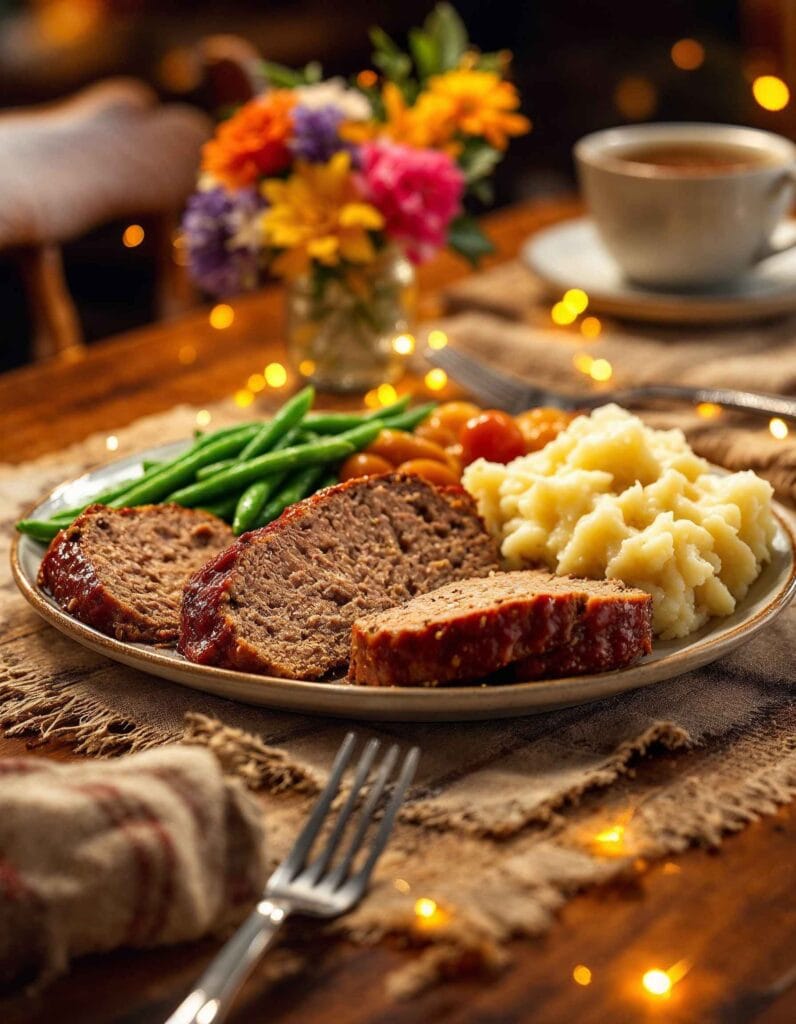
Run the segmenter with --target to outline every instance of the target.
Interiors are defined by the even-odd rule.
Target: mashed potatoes
[[[638,418],[613,404],[577,418],[546,448],[505,465],[478,460],[466,469],[462,482],[475,498],[489,529],[502,541],[502,554],[512,569],[542,562],[558,573],[620,580],[651,593],[654,603],[653,630],[663,638],[684,637],[712,616],[730,614],[769,559],[774,528],[770,485],[750,471],[723,476],[711,473],[708,463],[693,453],[680,430],[657,431],[645,426]]]

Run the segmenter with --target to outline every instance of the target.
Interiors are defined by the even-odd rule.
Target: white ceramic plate
[[[570,287],[579,287],[588,292],[591,310],[611,315],[647,321],[692,324],[707,324],[759,319],[790,313],[796,310],[796,249],[763,261],[742,278],[732,284],[690,293],[676,293],[647,289],[630,283],[600,242],[593,220],[587,217],[562,222],[535,234],[526,242],[521,251],[522,260],[558,295]],[[796,220],[782,223],[776,233],[776,243],[784,245],[796,239]]]
[[[191,688],[251,704],[292,711],[360,719],[428,721],[482,719],[526,715],[584,703],[677,676],[717,659],[748,639],[782,611],[796,591],[795,539],[783,515],[779,514],[773,558],[731,617],[712,620],[685,640],[656,642],[653,653],[631,669],[586,676],[504,685],[466,686],[434,689],[353,687],[340,681],[323,683],[282,679],[193,664],[174,651],[114,640],[70,617],[36,587],[36,576],[45,547],[26,537],[19,537],[12,547],[12,568],[18,588],[38,613],[59,630],[85,646],[115,660]],[[174,457],[185,444],[165,445],[113,463],[59,487],[30,513],[36,517],[47,517],[64,508],[76,505],[96,493],[140,472],[140,459]]]

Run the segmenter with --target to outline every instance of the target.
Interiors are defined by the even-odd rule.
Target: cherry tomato
[[[439,406],[430,416],[429,420],[448,430],[456,436],[453,440],[457,438],[466,422],[479,414],[482,410],[472,402],[462,401],[450,401]]]
[[[524,438],[519,428],[511,416],[504,412],[496,410],[488,410],[468,420],[461,431],[460,439],[462,447],[462,464],[466,466],[476,459],[482,457],[492,462],[507,463],[524,454],[526,450]]]
[[[545,407],[539,407],[524,412],[515,417],[515,421],[523,435],[527,453],[538,450],[557,437],[560,432],[567,427],[573,418],[573,414],[555,408]]]
[[[445,486],[459,483],[459,479],[451,468],[435,460],[419,458],[407,461],[398,466],[398,471],[419,476],[431,483],[441,486]]]
[[[413,459],[429,459],[443,463],[447,462],[444,448],[433,442],[404,431],[383,429],[374,441],[368,447],[366,451],[377,455],[386,460],[394,466]]]
[[[339,478],[341,482],[353,478],[392,472],[394,467],[390,462],[378,455],[366,452],[359,452],[351,455],[344,461],[340,469]]]

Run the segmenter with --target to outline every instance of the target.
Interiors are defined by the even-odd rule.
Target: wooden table
[[[796,818],[789,807],[727,839],[720,852],[690,851],[668,865],[655,865],[624,882],[589,890],[569,903],[545,939],[513,943],[513,963],[498,979],[462,978],[405,1003],[390,1004],[379,979],[413,953],[387,942],[371,950],[340,943],[315,943],[310,971],[266,994],[255,978],[246,989],[232,1022],[415,1024],[424,1021],[493,1024],[524,1021],[545,1024],[663,1021],[771,1024],[796,1020],[796,905],[793,900]],[[96,430],[111,430],[182,401],[200,405],[229,395],[269,361],[281,358],[281,299],[277,288],[234,303],[235,321],[224,333],[211,329],[205,312],[128,334],[91,348],[79,361],[24,368],[0,378],[0,459],[20,461],[57,449]],[[0,1003],[0,1021],[72,1024],[154,1024],[166,1018],[216,948],[208,942],[172,950],[121,953],[83,959],[69,975],[34,997],[15,993]],[[571,203],[546,203],[509,209],[489,217],[486,226],[499,248],[495,260],[512,257],[527,234],[578,209]],[[666,967],[685,957],[695,965],[668,1001],[655,1001],[640,989],[641,974],[652,966]],[[447,254],[421,270],[425,314],[434,313],[435,291],[468,270]],[[686,754],[669,754],[641,765],[639,772],[652,772]],[[579,963],[592,969],[591,985],[575,984],[571,970]],[[23,743],[0,738],[0,755],[24,752]],[[47,747],[34,751],[39,756],[68,757],[68,750]]]

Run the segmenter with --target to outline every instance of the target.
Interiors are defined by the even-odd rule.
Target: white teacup
[[[772,233],[790,207],[796,175],[796,146],[784,137],[752,128],[700,123],[662,123],[619,127],[590,134],[579,141],[574,149],[581,187],[605,247],[630,279],[646,286],[690,289],[728,282],[744,274],[754,264],[781,251],[772,245]]]

